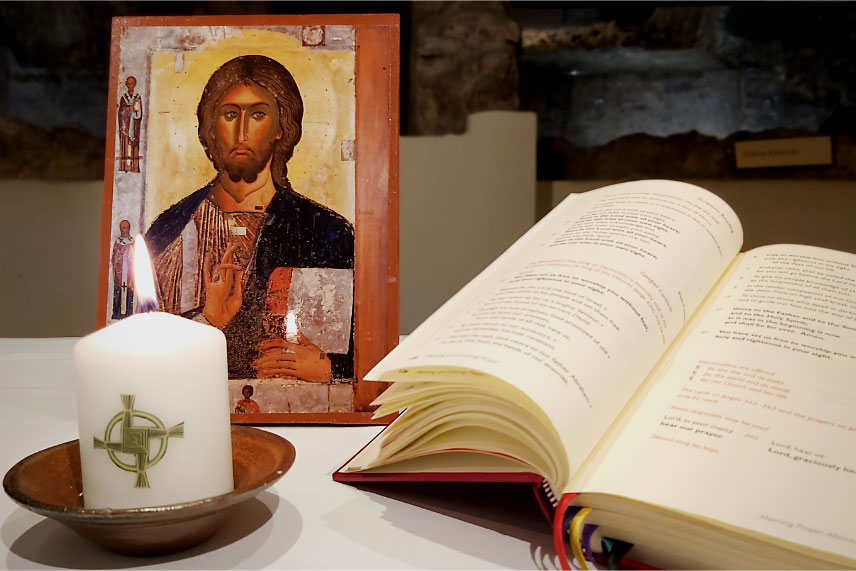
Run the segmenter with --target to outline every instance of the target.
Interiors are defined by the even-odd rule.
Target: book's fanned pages
[[[506,473],[546,479],[552,489],[567,496],[556,516],[557,527],[565,525],[565,508],[589,506],[588,524],[637,544],[630,556],[667,566],[856,566],[856,523],[846,499],[856,495],[856,255],[805,246],[778,244],[739,254],[743,230],[734,212],[715,195],[692,185],[667,181],[637,181],[572,196],[555,209],[432,316],[366,376],[393,383],[378,399],[378,414],[401,413],[397,419],[338,472],[336,478],[419,479],[425,475],[490,479]],[[670,553],[678,544],[687,546],[679,556]]]

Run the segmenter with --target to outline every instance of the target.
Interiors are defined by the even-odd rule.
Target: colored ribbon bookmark
[[[579,510],[571,519],[568,532],[573,555],[583,570],[589,570],[590,568],[584,554],[582,546],[582,537],[583,523],[588,514],[593,510],[587,507]]]

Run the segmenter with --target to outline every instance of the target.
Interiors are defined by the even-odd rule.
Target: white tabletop
[[[379,427],[274,426],[265,428],[290,440],[298,452],[294,466],[273,487],[236,508],[228,524],[209,541],[189,551],[156,558],[137,558],[114,555],[95,546],[60,524],[18,507],[5,493],[0,501],[0,537],[3,551],[0,568],[19,569],[58,567],[94,569],[113,568],[225,569],[511,569],[556,568],[548,524],[530,501],[491,494],[474,494],[475,486],[424,486],[387,484],[369,491],[333,482],[330,474],[379,431]],[[54,339],[0,339],[0,468],[3,474],[19,460],[43,448],[78,438],[71,355],[74,338]]]

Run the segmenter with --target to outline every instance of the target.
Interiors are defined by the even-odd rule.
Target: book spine
[[[571,571],[571,559],[568,558],[567,545],[571,545],[573,549],[573,557],[581,569],[589,569],[588,562],[606,564],[611,568],[615,568],[635,570],[655,570],[659,568],[623,556],[633,546],[625,543],[623,549],[615,550],[608,562],[604,554],[596,556],[590,546],[591,539],[598,526],[584,524],[584,519],[592,509],[570,505],[577,495],[575,492],[562,495],[556,508],[553,523],[553,536],[555,550],[558,556],[560,565],[563,570]],[[615,543],[624,543],[613,539],[609,540]]]
[[[570,504],[577,494],[573,493],[566,493],[561,496],[553,518],[553,535],[554,547],[559,559],[560,567],[566,571],[570,571],[571,567],[566,548],[567,540],[566,530],[568,529],[565,516],[570,514],[569,510]]]
[[[540,509],[548,521],[552,523],[557,506],[559,502],[547,480],[542,479],[541,482],[533,485],[533,490]]]

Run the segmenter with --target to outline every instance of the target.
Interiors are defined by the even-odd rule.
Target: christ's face
[[[228,175],[233,182],[245,181],[254,182],[260,173],[269,162],[273,152],[275,143],[282,135],[279,117],[279,108],[273,95],[263,87],[251,82],[247,84],[239,84],[228,91],[221,100],[218,107],[211,147],[217,163]]]

